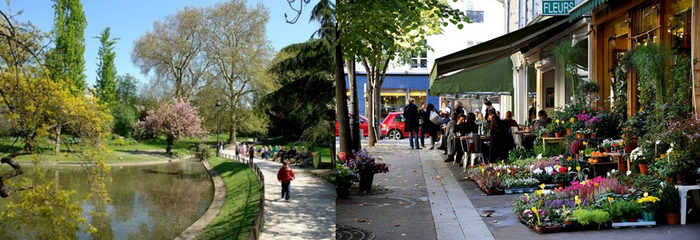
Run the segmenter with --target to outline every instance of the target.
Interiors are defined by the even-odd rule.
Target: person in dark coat
[[[489,158],[489,162],[494,163],[499,160],[503,160],[508,158],[509,151],[515,148],[515,143],[513,137],[508,128],[509,128],[506,122],[500,119],[498,115],[492,111],[490,115],[491,122],[489,127],[489,131],[491,139],[490,144]]]
[[[409,142],[412,150],[414,148],[414,144],[416,149],[420,149],[419,140],[419,119],[420,117],[417,106],[414,104],[415,100],[413,98],[409,98],[409,104],[405,107],[403,116],[405,117],[405,130],[409,135]]]
[[[425,134],[429,134],[430,136],[431,142],[431,146],[430,150],[434,149],[435,143],[437,140],[437,133],[439,129],[439,125],[434,124],[430,119],[430,116],[432,112],[438,113],[433,104],[432,103],[428,103],[427,107],[426,107],[424,112],[422,114],[423,121],[421,133],[421,143],[424,148],[425,146],[423,140],[423,136],[424,138]]]
[[[455,110],[453,111],[459,114],[465,114],[465,113],[462,102],[458,101],[457,100],[457,105]]]
[[[538,113],[538,115],[539,119],[535,120],[532,125],[533,127],[533,129],[544,129],[552,122],[551,118],[548,117],[546,111],[542,110],[541,109]]]
[[[425,123],[427,121],[429,121],[429,117],[427,118],[425,117],[426,109],[426,103],[424,102],[422,102],[419,109],[418,110],[420,118],[419,119],[419,125],[421,126],[420,137],[420,141],[419,141],[422,148],[425,148],[424,139],[426,134]]]

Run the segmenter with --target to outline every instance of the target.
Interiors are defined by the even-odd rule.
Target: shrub
[[[136,109],[132,106],[125,104],[121,103],[117,103],[109,107],[114,120],[113,121],[112,132],[121,136],[130,137],[133,131],[133,125],[137,122],[137,118]]]
[[[208,145],[201,143],[197,145],[197,146],[194,150],[194,154],[197,159],[201,161],[203,161],[209,159],[211,156],[211,149]]]
[[[680,208],[680,203],[681,199],[678,191],[673,184],[667,183],[659,190],[659,197],[661,201],[661,205],[667,213],[678,213]]]

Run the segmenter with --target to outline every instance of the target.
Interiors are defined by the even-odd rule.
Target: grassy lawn
[[[281,145],[288,149],[289,149],[293,146],[297,146],[299,147],[304,145],[298,142],[298,137],[292,136],[278,136],[269,138],[264,142],[260,145],[267,146],[272,146]],[[330,163],[331,161],[330,157],[331,151],[329,146],[312,146],[315,150],[321,154],[321,163]]]
[[[226,200],[219,214],[204,230],[196,239],[247,239],[249,233],[258,214],[259,202],[261,198],[261,186],[254,172],[244,164],[231,162],[223,158],[215,158],[210,158],[209,162],[223,179],[226,189]]]

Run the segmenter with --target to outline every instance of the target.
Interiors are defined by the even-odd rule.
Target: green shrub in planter
[[[680,210],[680,201],[681,201],[679,192],[674,185],[666,182],[659,192],[659,197],[661,202],[661,206],[665,211],[667,213],[678,213]]]

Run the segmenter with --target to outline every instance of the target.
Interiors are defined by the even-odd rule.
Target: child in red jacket
[[[282,197],[287,201],[289,201],[290,195],[290,191],[289,189],[291,180],[294,180],[295,176],[294,173],[287,162],[283,162],[283,166],[278,170],[277,177],[278,181],[280,181],[282,185]]]

